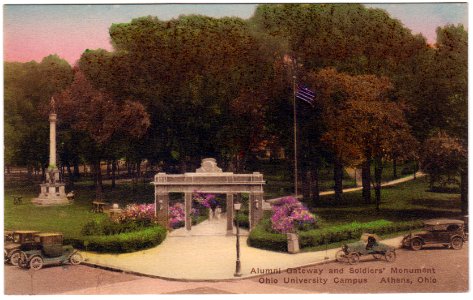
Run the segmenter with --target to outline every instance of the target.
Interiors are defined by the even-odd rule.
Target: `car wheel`
[[[339,262],[347,262],[347,256],[343,250],[338,250],[335,255],[336,261]]]
[[[28,266],[28,262],[26,254],[23,252],[20,253],[19,263],[18,261],[18,266],[22,268],[27,268]]]
[[[43,260],[40,256],[36,256],[32,258],[29,263],[30,269],[36,270],[40,270],[42,268],[43,264]]]
[[[353,265],[358,263],[360,259],[360,256],[356,253],[350,253],[347,258],[349,264]]]
[[[10,263],[15,266],[18,266],[20,257],[20,253],[21,252],[17,251],[12,254],[11,253],[10,259]]]
[[[379,253],[376,253],[372,254],[374,258],[378,260],[382,258],[383,256],[383,255]]]
[[[6,250],[4,250],[4,263],[7,263],[9,261],[8,254]]]
[[[412,250],[417,251],[421,249],[422,247],[422,241],[418,238],[416,238],[411,241],[410,246]]]
[[[80,264],[83,260],[83,259],[80,253],[74,253],[70,258],[69,260],[72,265],[76,265]]]
[[[394,262],[396,259],[396,255],[395,251],[390,250],[385,253],[384,257],[387,262]]]
[[[463,244],[463,239],[460,237],[454,237],[451,242],[451,247],[456,250],[460,250],[462,248]]]

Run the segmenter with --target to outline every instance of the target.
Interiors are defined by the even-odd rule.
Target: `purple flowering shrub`
[[[285,233],[294,232],[298,230],[305,230],[312,229],[316,227],[316,222],[315,218],[302,203],[293,197],[284,197],[272,206],[272,214],[271,221],[273,230],[280,233]]]
[[[209,208],[213,210],[217,207],[219,203],[214,194],[207,194],[195,191],[193,194],[193,200],[199,204],[207,208]]]

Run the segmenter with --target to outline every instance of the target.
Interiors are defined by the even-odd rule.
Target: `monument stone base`
[[[67,197],[65,190],[65,183],[59,182],[59,173],[57,169],[53,169],[55,170],[50,170],[50,172],[46,174],[46,178],[47,182],[40,185],[41,191],[38,197],[31,200],[34,205],[65,205],[73,203]]]
[[[73,203],[67,197],[65,191],[65,183],[45,183],[40,185],[41,187],[41,191],[40,195],[36,198],[32,198],[32,203],[36,205],[64,205]]]

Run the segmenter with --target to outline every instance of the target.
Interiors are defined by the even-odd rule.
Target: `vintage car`
[[[21,251],[18,266],[25,268],[29,268],[35,270],[39,270],[45,265],[49,265],[69,263],[75,265],[80,264],[83,260],[81,255],[73,247],[68,245],[66,246],[63,245],[63,235],[60,233],[41,233],[34,236],[34,238],[36,243],[40,244],[40,249],[25,251]]]
[[[422,231],[414,233],[411,233],[405,236],[402,241],[402,246],[416,251],[422,249],[424,246],[439,245],[453,249],[458,250],[462,248],[463,244],[467,239],[467,234],[465,233],[464,222],[465,221],[452,219],[434,219],[425,221]]]
[[[395,261],[396,257],[395,249],[385,244],[379,242],[380,238],[374,234],[364,233],[358,242],[347,244],[344,245],[341,250],[337,251],[336,256],[336,260],[340,262],[346,262],[350,264],[355,264],[359,262],[361,256],[368,255],[372,255],[375,259],[379,259],[383,258],[389,262]]]
[[[38,246],[33,237],[40,232],[36,231],[26,230],[18,230],[20,231],[9,232],[5,232],[5,236],[4,238],[5,242],[4,247],[4,262],[17,266],[19,257],[22,250],[28,250],[37,249]]]

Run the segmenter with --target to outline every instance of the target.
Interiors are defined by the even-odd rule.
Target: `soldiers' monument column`
[[[65,191],[65,183],[60,181],[59,171],[56,165],[56,125],[57,117],[54,98],[51,98],[49,119],[50,123],[50,144],[49,165],[46,172],[46,183],[40,184],[41,190],[40,195],[36,198],[32,199],[33,204],[38,205],[58,205],[69,204],[70,202],[67,198]]]

